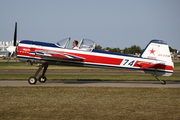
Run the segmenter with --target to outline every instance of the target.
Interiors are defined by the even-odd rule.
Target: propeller
[[[16,46],[17,34],[17,22],[15,22],[15,27],[14,34],[14,38],[13,45]]]
[[[16,52],[16,48],[17,34],[17,22],[15,22],[15,26],[14,35],[13,46],[9,46],[7,49],[7,51],[11,53],[10,56],[7,61],[6,64],[8,63],[14,52],[15,53]]]

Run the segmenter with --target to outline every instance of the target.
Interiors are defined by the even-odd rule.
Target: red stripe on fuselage
[[[124,59],[115,58],[105,57],[93,55],[81,54],[76,53],[72,53],[66,52],[67,54],[74,55],[80,57],[85,58],[84,61],[85,62],[97,63],[104,64],[116,65],[120,65],[123,60]]]
[[[155,65],[157,66],[151,67],[153,68],[162,69],[169,70],[173,71],[173,66],[160,64]]]
[[[85,58],[84,61],[85,62],[97,63],[102,64],[118,65],[120,65],[123,60],[124,59],[117,58],[113,58],[104,56],[88,55],[88,51],[87,54],[73,53],[69,52],[57,51],[53,50],[54,52],[67,53],[65,54],[73,55],[78,57]],[[41,50],[45,50],[44,49],[34,48],[19,46],[18,45],[17,55],[22,55],[32,57],[38,57],[39,59],[39,56],[34,55],[30,55],[29,52],[37,51]],[[52,50],[48,50],[48,51],[52,51]]]
[[[38,56],[29,54],[29,52],[31,52],[35,51],[35,48],[31,48],[27,47],[18,46],[17,53],[17,55],[19,55],[31,57],[36,57],[41,58]]]

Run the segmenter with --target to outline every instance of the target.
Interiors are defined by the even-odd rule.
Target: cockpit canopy
[[[94,49],[95,49],[95,45],[96,45],[94,41],[87,39],[82,39],[79,43],[78,47],[79,49],[77,50],[86,50],[90,51]],[[66,38],[56,43],[56,45],[62,48],[68,48],[70,41],[71,38]]]
[[[66,38],[62,40],[61,40],[56,43],[56,45],[62,48],[67,48],[69,44],[70,40],[70,38]]]
[[[87,39],[82,39],[79,45],[79,49],[84,50],[90,50],[95,49],[95,42],[91,40]]]

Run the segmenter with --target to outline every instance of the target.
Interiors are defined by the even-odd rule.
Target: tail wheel
[[[161,83],[163,85],[167,84],[166,83],[166,81],[162,80]]]
[[[40,83],[45,83],[47,79],[46,77],[41,75],[38,80],[39,80]]]
[[[28,79],[29,84],[36,84],[37,80],[36,77],[33,76]]]

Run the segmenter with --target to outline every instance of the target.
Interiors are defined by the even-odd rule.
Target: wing
[[[44,59],[51,60],[56,60],[71,61],[82,61],[85,59],[83,58],[72,55],[60,52],[49,51],[41,50],[39,51],[28,52],[30,53],[28,54],[39,56]]]

